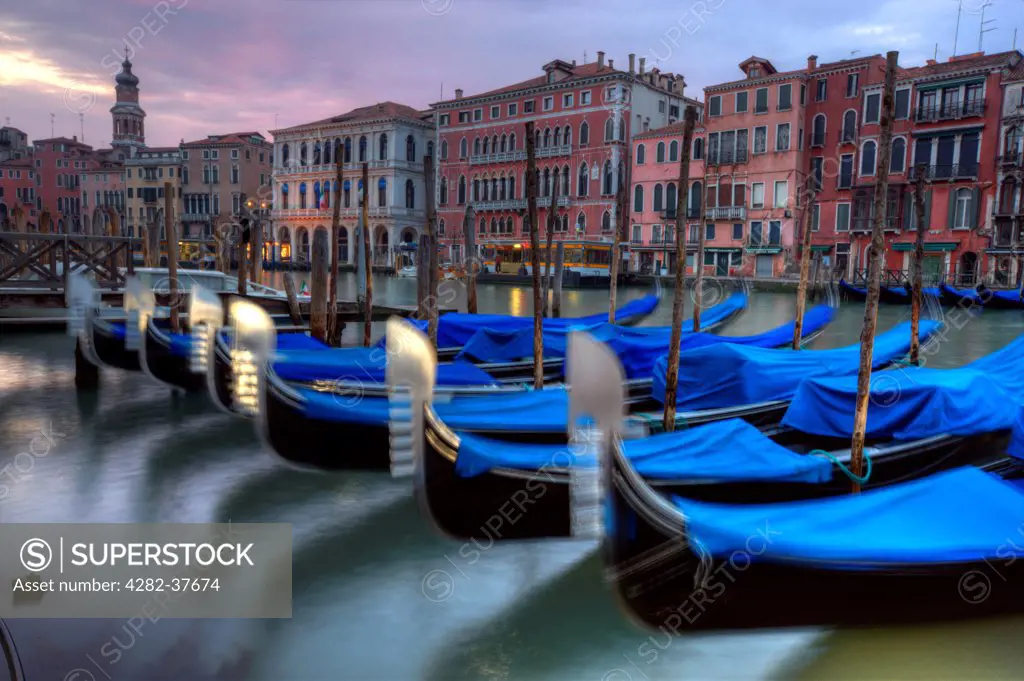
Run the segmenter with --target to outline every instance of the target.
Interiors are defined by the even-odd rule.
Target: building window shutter
[[[975,187],[972,191],[972,203],[970,209],[970,225],[971,229],[977,229],[979,225],[979,219],[981,199],[979,187]]]
[[[923,229],[928,230],[931,224],[932,193],[932,189],[928,189],[925,194],[925,217]]]
[[[908,191],[904,196],[903,209],[904,220],[903,221],[904,229],[909,230],[914,229],[915,214],[914,201],[914,194],[912,191]]]
[[[956,205],[956,191],[951,184],[948,194],[949,199],[948,202],[948,220],[947,225],[951,230],[955,225]]]

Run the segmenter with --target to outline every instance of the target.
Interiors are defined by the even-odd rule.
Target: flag
[[[320,201],[320,209],[323,210],[328,207],[328,195],[326,191],[321,194]]]

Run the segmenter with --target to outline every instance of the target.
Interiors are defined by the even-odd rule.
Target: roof
[[[397,118],[402,119],[420,121],[424,119],[425,113],[407,105],[389,101],[375,104],[354,109],[345,113],[332,117],[285,128],[269,131],[274,135],[286,132],[300,130],[311,127],[325,126],[332,124],[346,124],[372,120]]]
[[[647,131],[633,136],[633,140],[675,136],[684,134],[685,121],[681,121],[669,125]],[[704,131],[704,129],[698,122],[694,129],[694,135]]]
[[[64,137],[52,137],[54,138],[49,138],[34,140],[32,144],[51,143],[56,143],[91,148],[91,146],[75,139]]]
[[[952,57],[950,61],[909,68],[904,71],[902,78],[921,78],[946,74],[972,69],[987,68],[997,68],[1007,65],[1012,59],[1013,55],[1020,57],[1020,53],[1014,50],[987,55],[981,52]]]
[[[258,137],[265,140],[262,134],[256,131],[247,131],[245,132],[235,132],[216,135],[209,135],[207,138],[190,142],[184,143],[180,146],[187,147],[196,147],[216,145],[247,144],[252,137]]]
[[[25,167],[32,168],[33,166],[32,158],[28,157],[24,158],[12,159],[4,160],[0,160],[0,166],[11,167]]]
[[[570,65],[571,74],[551,84],[560,85],[598,76],[617,75],[626,78],[634,78],[640,83],[660,91],[666,91],[645,81],[637,73],[633,76],[624,71],[610,67],[607,63],[600,67],[596,61],[575,66]],[[433,105],[437,106],[491,97],[501,94],[542,87],[549,85],[547,72],[545,74],[496,89],[487,91],[456,99],[443,100]],[[554,64],[565,65],[563,60],[555,60],[546,66]],[[679,77],[681,76],[662,71],[660,75]],[[563,65],[560,70],[565,70]]]

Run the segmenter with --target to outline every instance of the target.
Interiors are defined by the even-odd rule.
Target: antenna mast
[[[81,140],[84,144],[85,141],[84,130],[84,112],[79,112],[80,124],[80,132]]]
[[[958,0],[957,18],[953,49],[952,56],[956,56],[957,51],[958,35],[959,31],[962,8],[962,0]]]
[[[983,37],[985,33],[997,30],[994,28],[986,28],[987,24],[995,23],[995,20],[985,20],[985,9],[993,4],[989,1],[982,4],[980,8],[981,12],[981,19],[979,27],[979,33],[978,52],[982,51]]]

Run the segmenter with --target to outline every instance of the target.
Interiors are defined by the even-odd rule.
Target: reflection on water
[[[140,375],[104,373],[99,393],[78,395],[73,388],[72,342],[60,333],[0,337],[0,466],[9,465],[43,429],[54,435],[47,455],[26,459],[0,499],[0,519],[6,522],[177,521],[290,522],[294,528],[294,617],[290,620],[251,622],[207,621],[186,633],[172,623],[147,633],[146,651],[184,646],[211,676],[256,680],[389,679],[586,679],[610,681],[800,678],[806,680],[1019,679],[1022,661],[1019,618],[951,626],[851,632],[809,631],[708,635],[677,639],[635,629],[619,612],[604,583],[594,543],[562,541],[521,545],[462,544],[440,537],[422,521],[407,484],[374,474],[317,474],[295,471],[264,450],[248,425],[217,412],[201,397],[175,398]],[[950,331],[928,363],[941,367],[956,366],[998,348],[1024,330],[1024,314],[986,311],[982,318]],[[794,303],[791,295],[754,294],[750,310],[725,331],[732,336],[754,333],[790,320]],[[480,286],[480,311],[528,313],[532,306],[529,288]],[[864,308],[850,304],[814,346],[831,347],[857,342]],[[564,293],[563,312],[567,317],[606,311],[608,291],[583,290]],[[404,305],[414,303],[415,279],[380,278],[375,283],[376,299]],[[145,678],[148,657],[128,650],[115,678]],[[882,306],[878,329],[885,330],[905,317],[906,309]],[[671,317],[668,299],[647,323],[664,325]],[[354,296],[355,278],[346,274],[339,284],[342,299]],[[621,302],[646,294],[643,288],[621,290]],[[114,622],[95,635],[108,638],[122,624]],[[456,284],[455,306],[465,309],[462,288]],[[272,274],[267,282],[279,286],[281,274]]]

